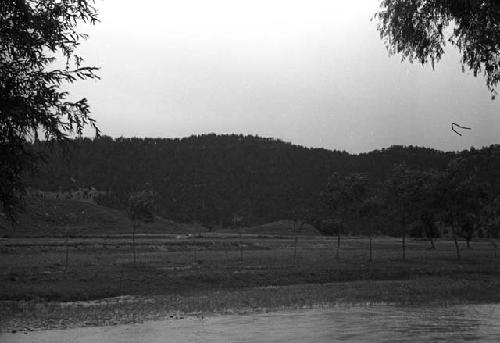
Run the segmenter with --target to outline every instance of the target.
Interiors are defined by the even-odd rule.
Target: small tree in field
[[[242,225],[244,221],[244,217],[240,215],[237,213],[233,213],[232,224],[233,229],[238,228],[239,236],[239,240],[238,244],[240,253],[240,268],[242,267],[243,263],[243,256],[242,229]]]
[[[309,218],[311,215],[307,208],[303,207],[298,207],[294,209],[292,213],[293,217],[293,222],[294,244],[294,255],[293,259],[295,265],[296,264],[297,252],[299,236],[306,222]]]
[[[494,255],[496,259],[497,253],[498,244],[496,241],[500,234],[500,195],[494,199],[490,201],[483,207],[481,217],[482,221],[481,223],[485,231],[485,235],[489,238],[492,245],[494,249]]]
[[[133,253],[134,267],[136,264],[136,259],[135,236],[136,230],[140,222],[150,222],[154,221],[154,195],[151,189],[149,184],[145,184],[147,185],[143,191],[137,192],[131,195],[129,199],[129,217],[133,223],[132,241],[133,249]]]
[[[494,199],[490,201],[484,206],[482,207],[481,218],[482,219],[481,223],[485,230],[485,234],[490,238],[498,238],[500,234],[500,195]]]
[[[372,244],[374,232],[374,228],[378,225],[377,222],[378,218],[383,210],[384,206],[383,201],[380,197],[374,195],[367,198],[362,201],[359,205],[359,210],[360,218],[362,218],[364,223],[368,228],[369,240],[369,261],[372,262],[373,260],[373,246]]]
[[[441,214],[439,208],[439,202],[438,185],[442,176],[439,172],[433,171],[414,171],[415,177],[418,179],[419,191],[415,194],[416,198],[414,202],[414,209],[417,213],[418,220],[420,221],[423,235],[429,242],[431,246],[430,249],[434,250],[435,248],[434,237],[438,234],[438,230],[436,226],[436,222]]]
[[[329,179],[326,190],[323,194],[323,200],[328,209],[334,213],[338,219],[337,238],[337,244],[336,259],[340,259],[341,228],[344,228],[349,217],[355,210],[357,205],[361,200],[367,191],[367,179],[363,176],[359,174],[354,174],[347,176],[341,176],[335,172]]]
[[[465,159],[460,158],[451,161],[448,166],[447,172],[442,178],[439,184],[440,196],[440,202],[445,213],[444,219],[445,223],[451,227],[455,244],[457,259],[460,260],[461,256],[457,236],[465,236],[466,240],[470,240],[478,226],[482,204],[482,200],[485,196],[484,188],[473,169],[469,168]]]
[[[406,165],[402,164],[396,166],[386,184],[386,198],[389,205],[399,221],[402,239],[402,259],[406,260],[406,239],[409,224],[419,219],[421,213],[423,194],[423,190],[425,189],[427,180],[424,173],[420,171],[409,169]]]

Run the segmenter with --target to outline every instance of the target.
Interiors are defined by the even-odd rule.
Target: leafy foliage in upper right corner
[[[444,48],[447,41],[458,48],[461,54],[462,69],[469,68],[475,76],[483,72],[486,80],[486,84],[494,99],[497,93],[496,88],[500,80],[500,2],[495,0],[381,0],[381,10],[374,16],[378,21],[378,30],[388,49],[390,54],[401,54],[403,59],[407,59],[411,62],[416,61],[423,64],[428,63],[434,64],[439,61],[445,52]]]

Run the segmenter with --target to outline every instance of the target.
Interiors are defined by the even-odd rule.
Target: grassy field
[[[135,239],[136,260],[135,264],[131,237],[126,235],[61,238],[0,238],[0,328],[4,330],[28,325],[32,327],[61,327],[72,325],[105,325],[163,317],[178,313],[219,313],[332,304],[342,302],[384,302],[407,303],[437,302],[448,303],[471,302],[500,302],[500,266],[495,247],[488,241],[472,242],[472,249],[462,249],[462,261],[457,261],[452,241],[436,241],[437,250],[428,250],[429,242],[414,240],[408,242],[406,260],[402,260],[400,240],[392,238],[375,238],[373,242],[373,261],[369,262],[368,238],[343,238],[339,261],[335,259],[336,239],[327,237],[299,236],[296,250],[294,236],[252,235],[219,234],[203,233],[202,235],[137,235]],[[118,299],[96,300],[126,295]]]

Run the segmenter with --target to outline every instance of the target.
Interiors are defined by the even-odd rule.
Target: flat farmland
[[[407,243],[406,260],[402,260],[401,241],[394,238],[374,238],[373,243],[373,261],[369,263],[369,240],[365,238],[343,238],[341,242],[340,257],[337,261],[335,254],[337,243],[335,238],[306,236],[302,237],[290,237],[219,234],[205,234],[201,236],[175,235],[139,235],[135,236],[135,265],[133,238],[125,235],[96,237],[13,238],[0,240],[0,299],[5,300],[85,300],[124,295],[145,295],[194,292],[210,289],[219,289],[304,283],[324,283],[337,281],[410,279],[425,276],[452,277],[482,275],[496,275],[499,270],[496,249],[489,241],[473,242],[471,249],[462,249],[462,261],[456,261],[453,241],[437,241],[437,249],[430,251],[428,242],[411,240]]]

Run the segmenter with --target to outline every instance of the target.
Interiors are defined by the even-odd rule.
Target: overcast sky
[[[427,146],[447,150],[456,150],[498,143],[500,135],[500,98],[492,102],[483,78],[474,78],[470,72],[462,73],[458,53],[450,48],[441,63],[433,71],[431,67],[400,62],[400,57],[389,57],[376,29],[376,22],[370,21],[378,6],[378,0],[339,1],[335,0],[144,0],[96,0],[101,23],[92,28],[83,28],[91,37],[79,49],[89,64],[101,67],[102,80],[81,82],[70,88],[74,97],[88,97],[95,118],[103,133],[115,137],[180,137],[205,133],[240,133],[279,138],[300,145],[358,152],[367,151],[396,144]],[[462,137],[454,134],[450,128],[453,121],[473,128]]]

